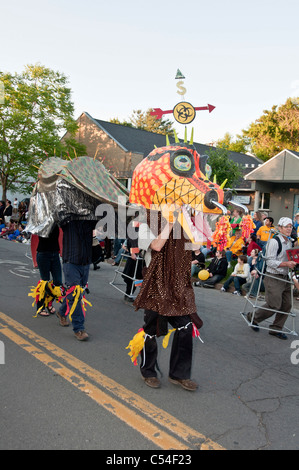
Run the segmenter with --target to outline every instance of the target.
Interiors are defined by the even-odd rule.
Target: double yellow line
[[[124,422],[160,448],[166,450],[224,450],[221,446],[206,437],[178,420],[174,417],[116,382],[65,351],[4,314],[0,311],[0,333],[26,351],[89,397],[102,407]],[[53,360],[53,356],[59,360]],[[74,369],[69,368],[66,364]]]

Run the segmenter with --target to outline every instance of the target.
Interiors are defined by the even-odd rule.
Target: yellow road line
[[[159,425],[174,433],[179,438],[185,441],[193,447],[203,450],[225,450],[220,445],[207,438],[202,434],[193,429],[181,422],[171,415],[109,378],[45,339],[1,312],[0,313],[0,318],[6,323],[44,348],[52,354],[62,360],[117,397]],[[141,417],[135,413],[133,420],[127,419],[128,408],[120,404],[91,384],[85,381],[80,377],[82,383],[78,388],[83,391],[87,390],[90,398],[99,397],[98,393],[102,394],[100,401],[96,400],[100,405],[105,406],[101,400],[104,399],[104,403],[110,400],[114,400],[113,409],[119,411],[127,411],[120,416],[115,414],[120,418],[136,429],[142,434],[146,431],[146,437],[149,438],[148,435],[150,421],[146,420],[146,428],[143,429],[144,422],[137,423],[136,416]],[[10,338],[22,347],[39,359],[43,358],[42,351],[34,354],[35,349],[32,345],[24,347],[24,340],[16,335]],[[75,384],[71,379],[75,374],[59,364],[58,369],[53,369],[58,373],[64,377],[77,387],[77,380]],[[161,429],[155,428],[150,431],[151,436],[150,440],[154,441],[156,433],[159,435],[158,441],[160,442]],[[188,448],[176,440],[176,444],[181,447],[173,447],[173,442],[166,443],[172,447],[162,447],[168,449],[172,448],[177,449]],[[49,355],[44,363],[52,368],[53,360]],[[0,331],[7,336],[13,334],[4,328]],[[107,409],[112,412],[110,403]],[[88,391],[93,390],[92,395]],[[172,437],[167,433],[168,438]],[[89,385],[84,387],[84,383]],[[122,406],[121,410],[118,406]]]
[[[81,376],[75,373],[58,362],[52,360],[53,358],[31,344],[20,336],[13,332],[8,328],[0,329],[1,333],[32,355],[41,362],[54,371],[81,391],[85,393],[97,403],[140,433],[149,440],[153,442],[159,447],[166,450],[175,449],[186,450],[188,447],[154,425],[114,399],[89,382],[84,380]]]

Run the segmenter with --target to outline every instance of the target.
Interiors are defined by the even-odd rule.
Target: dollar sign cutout
[[[177,93],[183,96],[183,94],[184,96],[186,92],[186,88],[182,85],[184,85],[184,83],[182,80],[178,81],[177,86],[177,87],[179,90],[178,89]]]

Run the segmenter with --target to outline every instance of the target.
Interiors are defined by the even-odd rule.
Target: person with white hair
[[[293,269],[296,265],[296,261],[289,261],[287,255],[286,251],[292,248],[292,243],[290,237],[292,230],[293,224],[291,219],[287,217],[281,217],[278,223],[279,234],[271,239],[268,244],[266,252],[266,275],[264,280],[265,288],[265,297],[266,303],[255,311],[253,322],[253,331],[259,332],[258,324],[274,315],[277,311],[273,324],[270,327],[269,334],[281,339],[286,340],[288,336],[282,332],[284,326],[291,309],[292,304],[291,299],[292,291],[288,273],[289,269]],[[246,316],[251,323],[253,313],[251,312]]]

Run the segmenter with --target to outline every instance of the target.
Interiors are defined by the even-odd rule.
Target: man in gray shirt
[[[293,261],[289,261],[285,250],[292,249],[292,244],[290,238],[292,230],[292,219],[283,216],[278,223],[279,234],[274,238],[269,241],[266,252],[266,275],[264,280],[265,288],[265,293],[266,303],[260,308],[256,310],[253,323],[255,331],[259,331],[258,324],[262,321],[274,315],[275,311],[284,313],[276,313],[274,321],[270,328],[269,334],[277,337],[280,339],[287,339],[287,335],[281,333],[292,306],[291,299],[292,292],[291,285],[288,273],[289,269],[293,269],[297,263]],[[248,320],[251,321],[252,317],[252,313],[248,313]],[[281,250],[278,254],[279,248],[279,241],[275,238],[279,238],[281,245]]]

